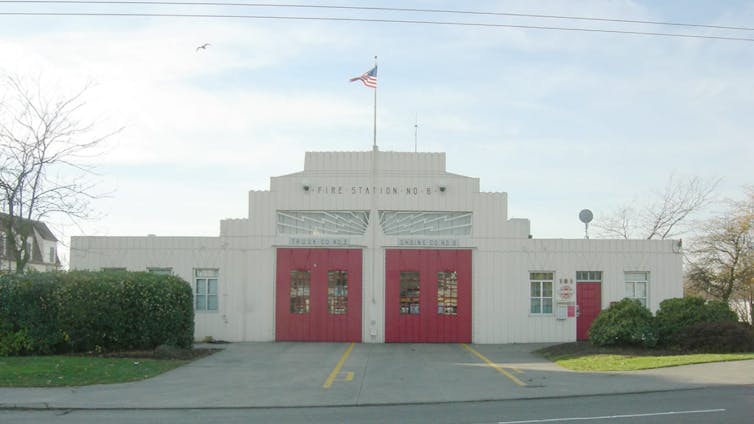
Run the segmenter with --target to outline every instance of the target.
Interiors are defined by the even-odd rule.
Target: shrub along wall
[[[142,272],[89,272],[77,271],[67,273],[8,275],[0,277],[0,355],[5,344],[5,354],[47,353],[152,349],[161,344],[190,348],[193,342],[194,318],[192,291],[188,283],[178,277],[158,275]],[[26,343],[18,342],[26,336]],[[17,345],[15,350],[7,345]]]
[[[655,321],[661,343],[665,345],[677,345],[677,338],[683,329],[698,323],[738,322],[738,316],[726,303],[718,301],[707,301],[698,297],[685,297],[662,300],[655,317]]]
[[[589,339],[592,344],[599,346],[634,346],[653,347],[657,345],[667,348],[688,352],[744,352],[754,350],[754,331],[749,324],[737,322],[737,316],[726,303],[715,301],[708,302],[700,298],[687,297],[663,300],[656,316],[634,299],[625,299],[612,305],[600,313],[593,323],[589,331]]]

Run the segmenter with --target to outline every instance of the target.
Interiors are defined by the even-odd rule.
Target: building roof
[[[49,228],[44,222],[35,220],[31,220],[19,217],[15,217],[17,224],[22,222],[26,223],[31,222],[34,229],[40,236],[44,240],[57,242],[58,240],[54,235]],[[10,215],[4,213],[0,213],[0,219],[7,219]]]

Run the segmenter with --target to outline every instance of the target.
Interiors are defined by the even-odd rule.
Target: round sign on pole
[[[593,217],[593,213],[588,209],[584,209],[580,211],[579,216],[580,221],[585,224],[585,238],[589,240],[588,231],[588,226],[591,221],[592,221]]]
[[[582,209],[579,214],[579,218],[582,223],[587,224],[591,222],[593,218],[593,213],[588,209]]]

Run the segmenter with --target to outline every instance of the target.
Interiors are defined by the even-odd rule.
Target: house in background
[[[20,218],[16,218],[18,224],[25,223],[31,224],[32,232],[28,238],[27,242],[31,249],[30,255],[30,259],[27,265],[27,270],[32,270],[42,272],[61,270],[61,263],[58,256],[57,239],[44,222]],[[6,234],[0,226],[0,272],[15,272],[16,266],[14,254],[11,252]],[[0,213],[0,219],[4,220],[9,218],[8,214]]]

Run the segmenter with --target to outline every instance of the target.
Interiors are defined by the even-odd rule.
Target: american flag
[[[367,87],[376,88],[377,84],[377,66],[375,65],[372,69],[365,73],[357,77],[351,78],[349,82],[352,82],[360,80]]]

